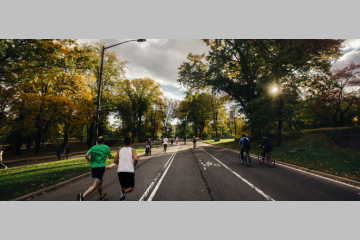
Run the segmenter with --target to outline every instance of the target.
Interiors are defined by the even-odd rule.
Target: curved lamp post
[[[121,44],[133,41],[141,42],[145,42],[147,40],[145,39],[138,39],[136,40],[130,40],[126,41],[116,44],[112,45],[107,47],[103,46],[102,51],[101,63],[100,74],[99,82],[98,95],[97,102],[96,115],[94,133],[94,145],[98,144],[97,143],[98,130],[99,120],[100,102],[101,93],[102,75],[103,63],[104,53],[105,49],[111,48]]]

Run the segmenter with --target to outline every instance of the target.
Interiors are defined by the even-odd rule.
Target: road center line
[[[275,201],[275,200],[266,194],[261,190],[256,187],[251,183],[244,178],[242,176],[235,172],[227,166],[224,164],[219,160],[206,151],[204,149],[200,148],[202,150],[212,157],[214,159],[220,163],[222,165],[236,176],[246,183],[247,184],[252,188],[254,189],[268,200]]]
[[[177,147],[170,157],[168,161],[166,163],[163,168],[157,175],[154,180],[147,189],[139,200],[140,201],[144,201],[144,200],[150,192],[150,191],[161,175],[163,173],[170,162],[175,154],[178,148],[178,145]]]
[[[152,200],[154,197],[162,181],[171,165],[175,157],[179,147],[178,146],[175,150],[175,151],[170,163],[168,165],[166,169],[162,175],[159,181],[155,187],[147,201],[152,201]]]

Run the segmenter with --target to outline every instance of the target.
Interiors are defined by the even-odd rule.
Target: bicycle
[[[243,161],[241,157],[241,153],[240,151],[239,157],[240,163],[243,164],[245,162],[248,168],[249,166],[250,168],[251,162],[251,158],[249,154],[245,152],[244,159]]]
[[[272,154],[268,153],[267,152],[266,158],[265,160],[267,161],[269,166],[272,167],[276,166],[275,165],[275,158]],[[262,156],[263,152],[259,152],[258,155],[258,160],[260,164],[263,164],[264,163],[264,159],[263,161]]]

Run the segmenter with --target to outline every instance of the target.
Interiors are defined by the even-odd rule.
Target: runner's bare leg
[[[94,181],[93,185],[83,194],[83,198],[84,197],[93,192],[99,185],[102,181],[102,180],[95,178]]]

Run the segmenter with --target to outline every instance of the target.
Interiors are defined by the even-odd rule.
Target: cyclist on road
[[[239,147],[241,143],[242,144],[241,155],[241,159],[244,160],[244,156],[243,151],[244,153],[244,150],[249,157],[250,144],[249,140],[246,136],[245,138],[245,134],[242,134],[242,138],[240,140],[238,144]]]
[[[268,137],[263,136],[262,139],[264,139],[263,143],[260,145],[258,146],[263,147],[263,153],[262,151],[263,158],[263,162],[265,158],[265,153],[268,154],[271,152],[269,151],[273,151],[273,144],[266,138]]]
[[[164,148],[163,152],[167,153],[166,152],[167,144],[168,140],[167,136],[165,136],[165,138],[163,140]]]
[[[193,136],[193,146],[195,149],[196,145],[196,138],[197,137]]]

